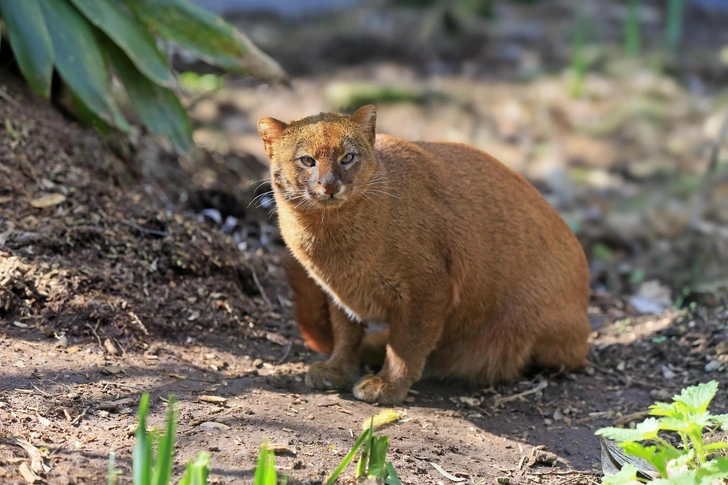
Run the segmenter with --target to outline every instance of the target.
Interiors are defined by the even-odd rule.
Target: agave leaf
[[[122,2],[114,1],[84,0],[70,0],[78,8],[88,20],[102,31],[120,48],[124,51],[138,69],[148,78],[157,84],[167,87],[174,87],[175,81],[167,66],[166,60],[157,48],[155,39],[143,22],[134,16],[131,12]]]
[[[188,151],[192,145],[192,128],[188,115],[173,91],[155,84],[144,76],[124,53],[107,38],[102,40],[107,55],[107,59],[126,90],[131,106],[145,126],[150,130],[155,133],[167,136],[177,149],[183,152]]]
[[[54,20],[47,25],[55,50],[55,61],[57,70],[69,88],[87,107],[104,121],[125,131],[129,129],[128,124],[116,106],[110,94],[110,81],[106,65],[93,28],[76,9],[66,1],[43,1],[41,5],[45,18]]]
[[[151,29],[159,33],[163,38],[172,41],[193,52],[205,61],[231,71],[248,73],[277,81],[287,82],[287,76],[278,63],[264,53],[244,34],[217,16],[185,0],[126,0],[126,4],[133,10],[136,15],[148,24]]]
[[[47,28],[40,0],[0,0],[0,11],[5,21],[5,25],[13,52],[18,63],[20,70],[34,92],[45,98],[49,98],[53,71],[54,57],[54,52],[52,40]]]

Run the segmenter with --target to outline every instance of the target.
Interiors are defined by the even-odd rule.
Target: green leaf
[[[167,136],[177,149],[183,152],[187,151],[193,146],[192,137],[192,126],[186,111],[173,91],[155,84],[138,71],[135,66],[123,52],[106,37],[102,41],[107,54],[107,59],[126,90],[131,107],[145,126],[154,133]]]
[[[629,442],[620,445],[626,454],[643,459],[652,464],[662,477],[667,477],[667,466],[670,461],[677,458],[686,453],[682,453],[678,450],[654,445],[647,446],[634,442]]]
[[[325,485],[332,485],[351,461],[368,436],[371,431],[371,427],[361,434],[355,443],[352,448],[335,470],[330,477],[326,480]]]
[[[388,476],[384,482],[388,485],[402,485],[393,466],[391,462],[387,462],[386,466],[387,468]]]
[[[720,415],[716,415],[712,416],[711,420],[712,420],[714,424],[719,425],[724,431],[728,430],[728,414],[722,414]]]
[[[635,429],[630,429],[610,427],[600,429],[595,434],[605,436],[615,441],[619,442],[638,441],[654,439],[657,436],[660,429],[660,421],[654,418],[648,418],[637,425]]]
[[[49,98],[53,71],[54,57],[54,52],[52,40],[47,28],[40,0],[0,0],[0,8],[11,45],[20,70],[34,92],[45,98]]]
[[[680,395],[673,398],[675,402],[683,404],[689,409],[691,413],[699,414],[705,412],[718,389],[718,382],[714,380],[707,383],[702,383],[696,386],[689,387],[682,390]]]
[[[374,437],[373,436],[373,417],[367,430],[367,437],[365,441],[365,444],[357,464],[356,473],[356,478],[362,477],[366,477],[369,464],[369,455]]]
[[[705,412],[697,415],[690,415],[680,418],[664,418],[660,419],[661,427],[662,429],[680,432],[689,433],[698,431],[699,433],[705,427],[711,424],[711,417],[709,413]]]
[[[185,0],[126,0],[127,5],[154,30],[166,39],[172,41],[193,52],[205,61],[231,71],[248,73],[279,81],[286,81],[287,77],[279,64],[261,51],[241,32],[217,16]]]
[[[110,80],[101,50],[98,44],[93,28],[74,7],[64,1],[45,1],[41,3],[45,17],[54,20],[47,24],[56,54],[55,61],[58,72],[70,89],[87,107],[104,121],[125,131],[129,129],[128,124],[119,111],[110,94]]]
[[[140,72],[156,84],[167,87],[174,87],[175,81],[167,66],[167,62],[157,48],[155,39],[144,23],[135,17],[122,2],[116,1],[82,0],[70,0],[85,16],[90,22],[106,34],[120,48],[124,51]]]
[[[657,416],[663,416],[675,418],[680,418],[684,417],[684,413],[682,412],[677,404],[672,403],[657,402],[650,406],[650,415]]]
[[[386,456],[389,446],[389,436],[381,436],[373,439],[370,451],[368,468],[367,473],[369,478],[386,478],[387,469],[386,466]]]
[[[151,485],[151,476],[153,456],[152,455],[151,440],[146,430],[146,419],[149,408],[149,393],[144,393],[139,404],[138,417],[139,423],[135,435],[135,446],[133,452],[133,476],[135,485]]]
[[[605,475],[602,479],[602,485],[627,485],[637,480],[637,468],[632,465],[627,464],[619,472],[613,475]]]
[[[698,478],[708,478],[712,480],[722,478],[728,476],[728,457],[720,457],[707,462],[698,469]]]
[[[153,480],[152,484],[159,485],[168,485],[171,478],[173,453],[175,439],[176,419],[174,405],[177,400],[171,395],[168,401],[168,406],[166,422],[166,432],[161,438],[159,442],[156,465],[154,469]]]

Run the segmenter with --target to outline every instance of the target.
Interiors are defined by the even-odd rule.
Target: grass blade
[[[0,11],[4,19],[4,24],[7,31],[11,46],[21,72],[34,92],[45,98],[49,98],[54,64],[54,50],[53,45],[39,0],[0,0]]]
[[[107,123],[125,131],[129,129],[128,124],[119,111],[110,94],[110,79],[101,49],[98,44],[94,29],[74,7],[65,1],[43,1],[41,5],[45,18],[54,20],[47,25],[56,54],[55,59],[57,70],[71,91],[94,113]]]
[[[144,23],[135,17],[122,2],[116,1],[82,0],[70,0],[85,16],[90,22],[106,34],[131,60],[140,72],[150,80],[159,85],[167,87],[174,87],[175,81],[167,66],[166,60],[157,48],[155,39]]]
[[[155,465],[153,477],[153,484],[158,485],[168,485],[170,481],[172,469],[173,450],[175,441],[176,419],[176,414],[174,409],[174,405],[176,401],[171,395],[168,401],[168,406],[166,422],[166,429],[165,433],[160,440],[157,453],[157,461]]]
[[[135,435],[135,445],[133,453],[133,479],[135,485],[151,485],[151,479],[152,463],[153,459],[152,454],[151,440],[146,430],[146,419],[149,408],[149,393],[144,393],[139,404],[138,419],[139,423]]]
[[[402,485],[395,470],[391,462],[387,462],[386,467],[388,475],[385,481],[386,485]]]
[[[330,477],[326,480],[325,485],[332,485],[351,461],[357,452],[369,435],[370,431],[369,429],[361,434],[355,443],[352,448],[335,470]]]
[[[368,475],[369,461],[369,455],[373,440],[373,421],[370,421],[370,425],[365,432],[367,436],[365,440],[365,444],[357,464],[356,475],[357,478]]]
[[[205,61],[231,71],[248,73],[280,81],[287,81],[287,76],[278,63],[261,51],[242,33],[216,15],[210,13],[186,0],[126,0],[126,4],[132,9],[134,13],[164,38],[170,40],[191,51]]]
[[[389,446],[389,436],[382,436],[373,438],[370,450],[369,465],[367,473],[369,477],[386,478],[387,469],[386,464],[386,457]]]
[[[677,54],[681,42],[682,36],[684,12],[686,4],[686,0],[669,0],[668,3],[667,15],[666,38],[667,48],[673,55]]]
[[[639,0],[629,0],[624,27],[624,46],[625,54],[630,57],[637,57],[640,53],[641,35],[640,12]]]
[[[126,90],[131,107],[139,117],[141,121],[150,131],[168,137],[177,149],[183,152],[187,151],[193,146],[192,137],[192,126],[186,111],[173,91],[155,84],[144,76],[136,67],[125,53],[108,38],[103,38],[102,43],[107,53],[107,59]]]

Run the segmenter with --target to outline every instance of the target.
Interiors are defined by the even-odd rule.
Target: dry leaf
[[[39,482],[43,479],[30,469],[27,462],[22,462],[19,467],[19,470],[24,479],[29,483]]]
[[[37,208],[44,208],[54,206],[62,203],[66,200],[66,196],[62,194],[54,193],[56,194],[51,194],[32,200],[30,203],[31,206]]]
[[[284,444],[280,443],[269,443],[266,445],[266,449],[273,452],[275,454],[283,454],[287,453],[296,454],[296,450]]]
[[[198,397],[200,401],[223,405],[227,402],[227,399],[219,396],[202,395]]]

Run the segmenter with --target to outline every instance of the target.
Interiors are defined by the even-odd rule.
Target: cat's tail
[[[323,291],[308,274],[298,261],[290,254],[286,259],[285,264],[290,285],[292,289],[295,318],[302,336],[310,348],[320,353],[330,355],[333,349],[333,332],[329,312],[327,298]]]

